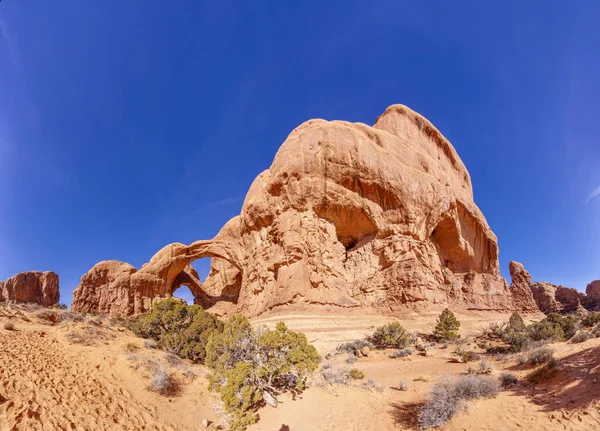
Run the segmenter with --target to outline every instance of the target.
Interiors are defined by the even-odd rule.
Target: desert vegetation
[[[139,336],[155,342],[157,347],[166,350],[165,361],[172,366],[178,366],[181,357],[207,365],[211,370],[210,387],[220,395],[228,426],[234,430],[242,430],[256,421],[256,409],[263,404],[277,405],[277,395],[287,391],[301,391],[307,386],[307,376],[317,368],[320,358],[315,348],[309,344],[305,335],[291,331],[281,321],[271,330],[263,326],[254,329],[243,315],[234,315],[223,322],[196,305],[190,306],[174,299],[168,299],[157,303],[152,313],[126,322],[127,326]],[[168,393],[173,380],[165,370],[159,368],[152,377],[152,389],[162,394]],[[347,378],[358,378],[357,370],[353,374],[348,370]]]
[[[500,385],[498,381],[492,378],[473,374],[467,374],[469,375],[452,378],[447,377],[442,379],[431,387],[429,398],[419,413],[418,418],[420,426],[424,429],[428,429],[442,426],[458,413],[466,407],[468,401],[481,398],[488,398],[497,396],[500,390]]]
[[[434,337],[435,337],[441,340],[452,340],[460,338],[459,330],[460,328],[460,323],[453,313],[449,309],[445,309],[441,314],[438,319],[433,333]]]

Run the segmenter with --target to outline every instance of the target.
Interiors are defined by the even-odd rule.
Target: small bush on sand
[[[44,309],[37,311],[33,316],[43,321],[43,323],[53,325],[57,324],[61,319],[58,313],[49,309]]]
[[[549,362],[553,359],[553,350],[547,347],[543,347],[534,350],[528,353],[526,363],[530,365],[538,365]]]
[[[355,368],[353,368],[352,370],[351,368],[349,375],[352,380],[360,380],[364,378],[365,377],[363,372]]]
[[[409,347],[406,347],[406,348],[392,352],[390,355],[391,358],[400,358],[407,357],[413,354],[413,349]]]
[[[492,366],[487,359],[482,359],[479,365],[479,368],[477,372],[479,374],[491,374],[493,370]]]
[[[157,343],[156,341],[151,339],[146,339],[148,340],[144,340],[144,347],[148,349],[156,349],[157,347]]]
[[[517,377],[512,374],[508,373],[502,373],[498,378],[503,388],[504,386],[505,388],[510,386],[515,385],[519,382],[518,381]]]
[[[358,357],[353,353],[349,353],[347,354],[346,363],[347,363],[351,365],[358,361]]]
[[[5,330],[7,330],[11,331],[15,330],[15,326],[14,323],[10,322],[8,322],[3,325],[3,326]]]
[[[578,331],[569,341],[572,343],[580,343],[588,340],[594,337],[593,336],[592,334],[586,331]]]
[[[172,366],[178,366],[182,364],[180,357],[175,354],[171,352],[167,352],[165,355],[165,359],[168,364]]]
[[[505,333],[507,325],[506,323],[501,323],[491,322],[487,327],[483,328],[481,336],[486,339],[493,340],[497,340],[502,338]]]
[[[354,355],[357,350],[360,351],[364,346],[371,348],[374,346],[370,342],[364,339],[357,339],[353,341],[342,344],[336,347],[338,351],[350,353]]]
[[[489,398],[497,396],[500,390],[499,382],[489,377],[474,375],[459,376],[456,379],[444,378],[433,386],[431,390],[429,399],[419,413],[417,417],[422,428],[427,429],[442,426],[465,407],[467,401],[482,398]]]
[[[397,389],[401,391],[407,391],[408,389],[408,387],[404,380],[400,380],[398,384],[398,385]]]
[[[465,363],[477,361],[481,359],[481,355],[475,352],[469,350],[463,352],[459,355],[462,362]]]
[[[377,383],[373,378],[369,378],[367,381],[362,383],[361,386],[363,389],[372,390],[382,393],[385,392],[385,387],[382,385],[377,384]]]
[[[132,353],[135,352],[140,349],[140,347],[137,343],[133,342],[128,342],[125,346],[125,348],[127,351]]]
[[[52,305],[51,309],[52,308],[54,309],[67,310],[68,308],[68,306],[66,304],[59,303]]]
[[[178,386],[175,380],[168,372],[163,369],[156,370],[151,378],[150,387],[151,390],[158,393],[162,395],[169,395],[173,394],[177,392]]]
[[[510,353],[512,351],[510,346],[500,345],[496,346],[490,346],[486,348],[486,352],[493,355],[506,355]]]
[[[350,379],[350,372],[347,368],[336,366],[330,363],[326,363],[321,369],[321,373],[323,378],[327,383],[332,384],[340,384],[344,385],[349,383]]]
[[[409,337],[404,327],[399,322],[393,322],[376,329],[376,330],[367,340],[374,345],[377,349],[394,348],[402,349],[407,346]]]
[[[451,340],[460,338],[459,330],[460,328],[460,323],[455,316],[449,309],[445,309],[441,314],[438,319],[433,333],[434,336],[440,339]]]
[[[513,313],[509,319],[508,323],[507,328],[508,329],[515,331],[525,331],[527,327],[522,317],[519,313],[515,312],[516,313]]]

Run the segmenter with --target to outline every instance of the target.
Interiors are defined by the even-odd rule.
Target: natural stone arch
[[[98,312],[109,315],[130,316],[150,312],[155,302],[172,296],[175,289],[184,283],[196,298],[194,302],[208,308],[222,298],[215,296],[211,296],[205,291],[197,273],[190,265],[193,261],[206,257],[223,259],[235,267],[242,273],[237,256],[226,242],[218,240],[195,241],[188,246],[180,243],[169,244],[161,249],[139,271],[127,263],[116,261],[106,261],[98,263],[82,277],[81,282],[74,293],[73,310],[84,312]]]

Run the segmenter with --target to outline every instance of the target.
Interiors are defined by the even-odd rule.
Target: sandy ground
[[[168,365],[163,352],[143,347],[143,341],[116,327],[107,327],[106,321],[96,326],[93,318],[80,322],[64,322],[52,327],[19,308],[4,307],[0,308],[0,430],[200,430],[203,417],[213,422],[219,418],[210,407],[215,398],[207,389],[207,371],[203,366],[186,363]],[[427,357],[414,354],[410,358],[390,359],[387,352],[374,352],[352,365],[374,380],[381,390],[363,389],[360,381],[347,386],[314,385],[295,398],[284,394],[278,407],[260,409],[260,422],[250,427],[250,431],[368,430],[417,429],[416,416],[432,384],[442,376],[466,373],[469,364],[452,363],[454,346],[445,349],[433,348]],[[492,360],[495,376],[506,370],[520,378],[519,385],[503,392],[495,399],[477,401],[443,428],[448,431],[469,430],[600,430],[600,338],[579,344],[558,343],[551,346],[561,360],[559,371],[550,381],[534,386],[524,382],[532,367],[518,367],[514,358]],[[303,331],[324,356],[340,343],[362,337],[393,318],[360,314],[340,315],[301,313],[266,317],[253,322],[270,326],[283,319],[291,329]],[[180,384],[180,391],[164,397],[149,390],[149,372],[132,366],[141,360],[150,360],[167,367]],[[466,312],[460,315],[463,335],[475,334],[490,321],[506,321],[507,315]],[[410,315],[400,321],[409,329],[428,333],[433,328],[437,312],[429,315]],[[72,344],[74,332],[83,335],[92,345]],[[14,322],[16,331],[2,329],[5,322]],[[398,389],[401,380],[408,386],[407,392]],[[341,355],[330,360],[342,363],[346,355]]]

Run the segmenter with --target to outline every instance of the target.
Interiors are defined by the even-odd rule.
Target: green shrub
[[[579,322],[578,317],[574,315],[563,316],[557,313],[550,313],[546,318],[548,321],[560,326],[563,331],[563,339],[566,340],[572,337],[576,333]]]
[[[229,427],[234,430],[242,430],[256,421],[255,411],[262,399],[271,404],[277,404],[276,395],[287,390],[299,391],[305,388],[307,374],[316,370],[320,358],[314,346],[310,345],[305,335],[291,331],[280,321],[274,330],[269,330],[265,327],[253,328],[243,315],[233,315],[223,323],[197,305],[189,306],[175,299],[168,299],[157,303],[151,313],[132,320],[118,322],[127,326],[139,336],[155,341],[157,346],[169,352],[165,358],[171,365],[179,366],[179,356],[204,363],[213,370],[210,383],[212,389],[217,391],[229,416]],[[170,393],[171,389],[163,389],[172,379],[164,373],[159,373],[152,379],[152,388],[160,393]]]
[[[508,328],[513,330],[514,331],[525,331],[527,327],[523,319],[518,312],[514,312],[509,319],[508,324]]]
[[[206,356],[206,346],[213,331],[220,331],[223,325],[216,317],[205,311],[198,305],[189,306],[181,301],[172,298],[158,302],[151,313],[130,321],[126,324],[138,336],[156,341],[158,347],[172,352],[196,362],[204,363]]]
[[[433,335],[439,338],[448,340],[460,338],[459,332],[460,323],[455,316],[449,309],[445,309],[438,318]]]
[[[349,375],[351,379],[356,380],[360,380],[364,378],[365,377],[363,372],[355,368],[354,368],[350,370],[350,374]]]
[[[408,335],[404,327],[399,322],[393,322],[376,329],[376,330],[367,340],[379,349],[390,348],[396,348],[401,349],[407,346],[409,340]]]
[[[502,337],[503,341],[509,345],[512,352],[519,352],[527,348],[527,347],[532,341],[528,332],[526,328],[522,330],[517,330],[509,328]]]
[[[309,344],[305,335],[291,331],[281,321],[273,331],[262,327],[254,330],[243,315],[234,315],[225,322],[222,331],[213,331],[207,345],[206,364],[214,370],[210,386],[219,392],[225,407],[232,417],[231,428],[235,430],[242,430],[255,421],[255,409],[260,399],[277,401],[275,395],[287,390],[302,390],[305,386],[306,375],[317,368],[320,358],[314,346]]]
[[[600,312],[590,312],[583,316],[581,320],[581,324],[586,327],[592,327],[599,323],[600,323]]]
[[[565,336],[564,331],[560,324],[545,319],[541,321],[533,324],[528,327],[528,335],[532,340],[537,341],[559,341],[563,340]]]

